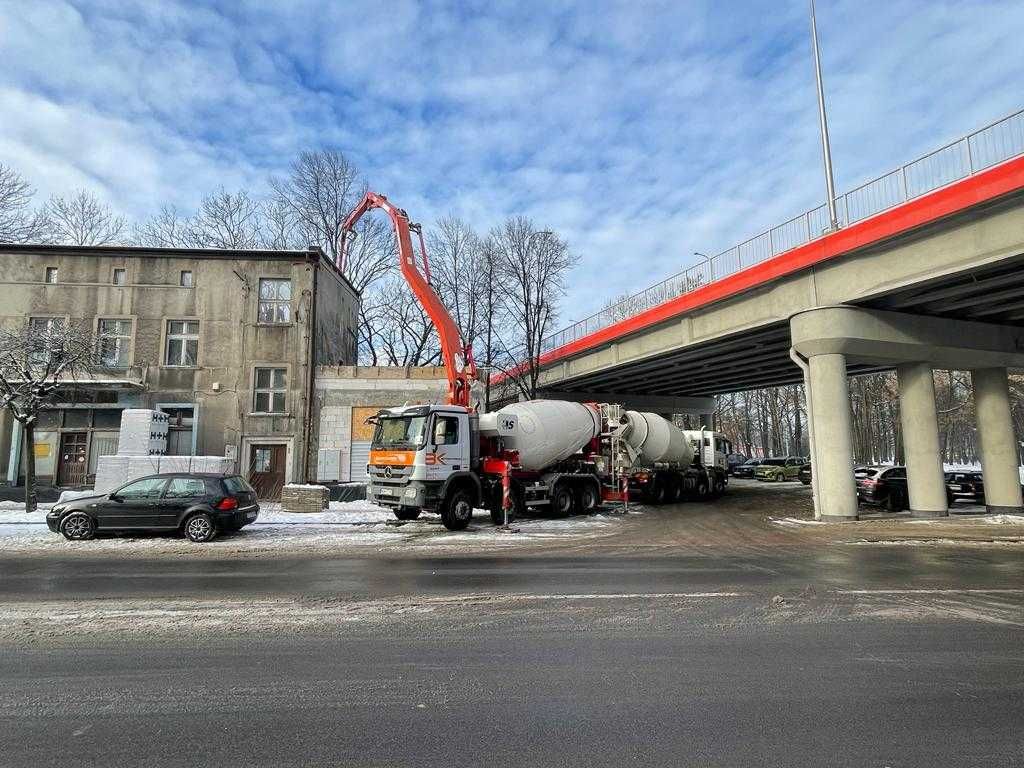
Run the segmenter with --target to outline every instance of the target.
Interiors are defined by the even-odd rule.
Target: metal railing
[[[1024,109],[986,126],[837,197],[836,205],[840,228],[858,222],[1015,157],[1024,153]],[[542,353],[550,351],[714,281],[733,274],[831,233],[827,205],[823,204],[683,271],[544,338],[541,344]]]

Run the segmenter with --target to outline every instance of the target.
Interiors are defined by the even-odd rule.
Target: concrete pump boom
[[[338,251],[338,268],[344,270],[348,247],[355,235],[354,226],[364,214],[374,208],[380,208],[389,216],[394,228],[398,245],[400,271],[422,307],[433,323],[438,333],[449,386],[448,403],[470,408],[471,385],[476,381],[477,373],[470,345],[463,342],[459,329],[430,283],[430,273],[421,227],[411,223],[406,212],[390,203],[386,197],[368,190],[361,201],[349,215],[341,228]],[[418,236],[423,268],[422,274],[416,263],[410,232],[415,231]]]

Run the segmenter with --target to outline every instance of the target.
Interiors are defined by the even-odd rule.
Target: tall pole
[[[831,229],[836,230],[839,225],[835,202],[836,198],[826,111],[818,40],[816,26],[814,0],[810,0],[810,17],[813,53],[818,101],[820,126],[827,196],[827,202]]]

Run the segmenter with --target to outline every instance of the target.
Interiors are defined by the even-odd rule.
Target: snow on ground
[[[557,520],[538,518],[516,520],[512,525],[512,533],[500,530],[493,525],[487,512],[477,509],[470,527],[463,531],[451,533],[442,526],[438,515],[424,514],[416,521],[398,521],[391,511],[366,501],[330,502],[329,509],[318,513],[285,513],[277,503],[262,504],[258,521],[239,532],[220,536],[211,543],[196,545],[174,534],[133,533],[102,536],[89,542],[69,542],[59,534],[51,533],[45,525],[45,515],[51,505],[43,505],[31,515],[8,506],[0,507],[0,553],[30,554],[37,551],[79,553],[116,552],[151,554],[242,555],[248,553],[294,550],[321,554],[337,549],[351,547],[444,547],[448,545],[464,546],[468,543],[492,546],[512,546],[531,541],[600,536],[613,532],[624,516],[613,506],[598,514]],[[642,514],[643,508],[638,505],[630,505],[630,514]]]
[[[948,517],[934,518],[921,518],[895,517],[876,520],[866,519],[850,522],[868,523],[875,522],[884,523],[895,522],[908,524],[934,526],[965,525],[1019,525],[1024,526],[1024,515],[1004,514],[955,514]],[[829,526],[834,524],[826,521],[805,518],[785,517],[781,518],[769,517],[769,521],[773,524],[785,527],[818,526]]]

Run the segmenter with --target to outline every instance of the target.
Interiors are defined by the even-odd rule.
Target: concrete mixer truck
[[[409,222],[407,214],[376,193],[369,191],[341,228],[338,266],[343,268],[354,225],[369,209],[380,208],[388,214],[396,231],[401,272],[438,330],[449,384],[448,403],[413,405],[381,410],[372,420],[376,426],[368,460],[369,499],[392,509],[400,520],[416,519],[422,511],[440,512],[442,523],[451,530],[460,530],[470,522],[474,508],[487,508],[496,524],[540,507],[557,517],[593,510],[606,500],[641,499],[650,503],[666,503],[687,495],[706,499],[719,495],[727,485],[726,456],[729,450],[720,437],[704,430],[682,431],[658,414],[624,410],[620,405],[547,400],[513,403],[491,413],[478,413],[469,401],[477,373],[470,346],[463,344],[459,330],[430,284],[429,269],[421,229]],[[419,235],[422,274],[413,253],[411,231]]]

